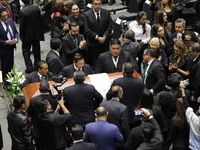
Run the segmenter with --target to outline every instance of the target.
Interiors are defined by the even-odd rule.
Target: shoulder
[[[106,51],[108,52],[105,52],[99,55],[99,58],[109,57],[110,55],[110,51]]]
[[[31,73],[26,76],[26,78],[34,78],[38,76],[38,73],[39,72],[35,71]]]
[[[71,71],[73,68],[73,64],[66,66],[61,70],[66,71]]]
[[[86,16],[87,16],[92,13],[93,13],[93,10],[91,9],[87,11],[83,14]]]

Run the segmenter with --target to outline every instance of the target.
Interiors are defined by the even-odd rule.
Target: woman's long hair
[[[164,29],[166,27],[169,31],[170,29],[170,27],[168,21],[166,22],[165,23],[163,19],[164,15],[164,11],[162,10],[159,10],[156,12],[155,19],[154,23],[156,24],[160,24]]]
[[[152,94],[148,89],[144,88],[141,94],[140,100],[139,103],[138,108],[143,108],[152,109],[154,102],[153,95]]]
[[[157,33],[159,28],[159,27],[163,27],[159,24],[156,24],[152,27],[151,32],[151,40],[154,36],[155,37],[161,38],[162,37],[158,37]],[[166,41],[164,42],[168,44],[168,42],[164,34],[163,40]]]
[[[190,127],[189,126],[188,121],[186,116],[185,113],[186,113],[185,110],[183,103],[183,98],[178,98],[176,104],[177,108],[175,116],[171,119],[175,120],[173,119],[177,120],[177,125],[179,129],[182,129],[186,126]]]
[[[139,23],[140,19],[144,16],[146,16],[146,12],[142,11],[138,13],[137,21],[139,25]],[[146,32],[146,23],[145,23],[142,25],[143,29],[143,34],[147,33]]]
[[[64,14],[65,10],[64,9],[64,4],[63,0],[55,0],[53,6],[53,12],[56,13],[54,12],[59,12],[60,14]]]
[[[176,41],[175,45],[174,46],[178,48],[181,52],[181,58],[184,62],[185,60],[188,55],[188,47],[186,45],[183,41]],[[176,55],[176,57],[177,57],[177,56]]]

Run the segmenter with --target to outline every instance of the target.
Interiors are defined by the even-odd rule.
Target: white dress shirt
[[[7,28],[6,24],[4,24],[6,23],[0,20],[3,27],[6,33]],[[9,32],[7,32],[7,36],[8,40],[12,40],[10,36]],[[10,25],[8,24],[10,30],[12,35],[13,35],[13,30],[12,29]],[[13,37],[14,37],[15,36],[13,36]]]

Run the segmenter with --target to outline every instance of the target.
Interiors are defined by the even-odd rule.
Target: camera
[[[186,86],[190,84],[190,82],[188,78],[187,80],[183,80],[182,82],[184,86]]]
[[[123,39],[124,37],[124,36],[127,30],[128,30],[127,21],[128,20],[122,20],[121,25],[121,31]]]
[[[53,81],[56,83],[62,83],[63,79],[63,76],[61,75],[58,76],[58,75],[54,76],[53,77]]]
[[[134,111],[136,116],[144,114],[143,113],[143,111],[141,110],[136,110]]]

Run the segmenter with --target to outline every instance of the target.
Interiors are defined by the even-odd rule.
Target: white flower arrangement
[[[10,71],[7,75],[6,81],[9,82],[8,90],[7,94],[13,99],[18,95],[23,95],[22,91],[20,87],[23,82],[24,82],[25,78],[25,77],[19,69],[20,68],[16,69],[15,70],[16,65],[14,64],[13,68],[11,69],[11,73]]]

